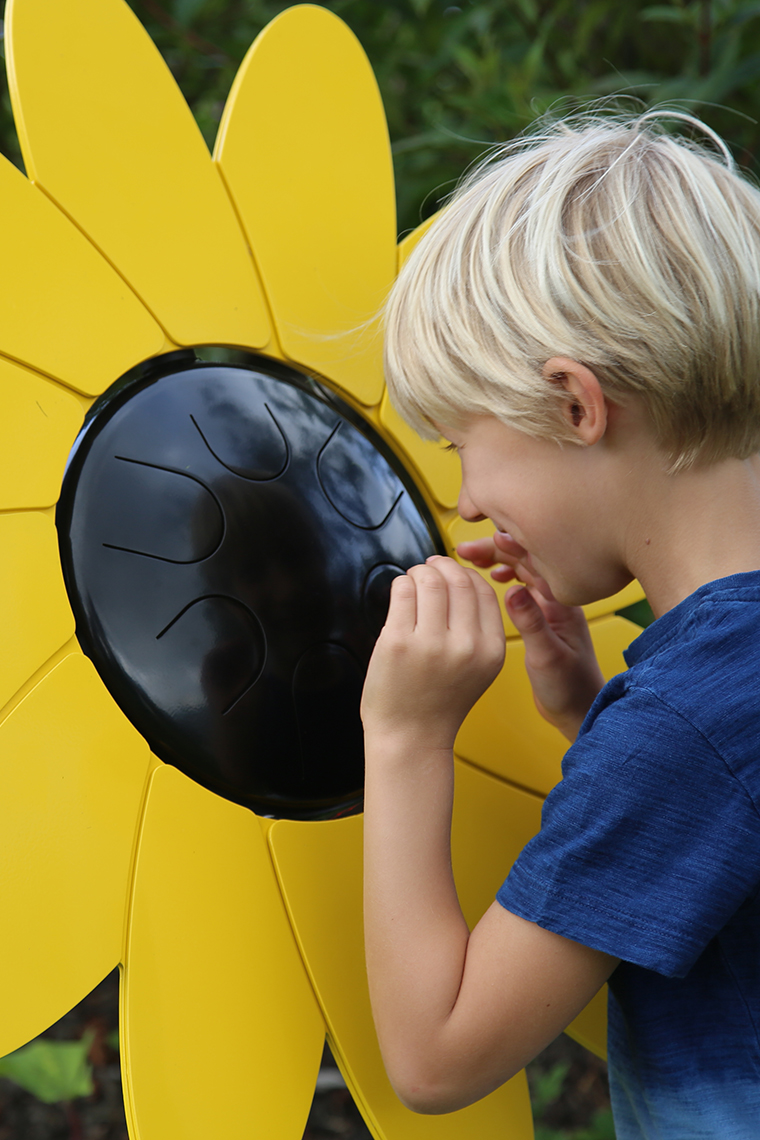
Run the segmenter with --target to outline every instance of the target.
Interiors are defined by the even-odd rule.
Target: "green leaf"
[[[0,1075],[9,1079],[45,1103],[53,1103],[70,1100],[76,1097],[89,1096],[93,1091],[92,1067],[88,1059],[88,1054],[94,1035],[89,1031],[78,1041],[58,1041],[47,1039],[38,1039],[0,1059]]]
[[[648,627],[655,619],[652,609],[646,598],[641,600],[621,609],[615,612],[616,614],[623,617],[629,621],[644,628]]]
[[[642,21],[656,21],[671,22],[685,24],[690,24],[694,22],[694,15],[692,9],[687,7],[683,8],[666,5],[653,5],[641,10],[640,17]]]
[[[531,1100],[534,1118],[540,1117],[545,1111],[559,1096],[570,1066],[567,1062],[559,1062],[546,1072],[531,1072]]]
[[[199,13],[205,4],[205,0],[173,0],[172,9],[174,18],[181,27],[188,27]]]
[[[571,1134],[571,1140],[616,1140],[613,1118],[611,1110],[605,1109],[597,1112],[591,1122],[589,1128],[576,1131]]]

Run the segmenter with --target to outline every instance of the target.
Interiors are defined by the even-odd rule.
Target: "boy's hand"
[[[387,620],[373,652],[364,687],[361,712],[366,732],[380,732],[396,739],[422,742],[426,748],[450,750],[460,726],[470,709],[499,673],[504,661],[505,639],[499,604],[494,591],[479,575],[448,558],[436,556],[393,581]]]
[[[525,645],[525,662],[536,705],[542,717],[558,728],[572,743],[587,712],[604,683],[595,655],[586,619],[581,608],[562,605],[555,599],[548,584],[533,569],[528,552],[508,535],[497,532],[494,536],[460,544],[456,552],[463,558],[482,568],[495,566],[491,575],[496,581],[506,582],[516,578],[526,583],[510,590],[504,598],[507,610]]]

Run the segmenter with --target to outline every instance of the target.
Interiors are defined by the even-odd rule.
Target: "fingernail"
[[[532,600],[528,590],[521,588],[510,595],[508,600],[510,605],[516,608],[524,608],[530,604]]]

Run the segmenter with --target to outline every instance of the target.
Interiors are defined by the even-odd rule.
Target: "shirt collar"
[[[626,663],[630,667],[650,657],[658,651],[678,633],[692,616],[699,605],[708,598],[741,589],[754,592],[760,602],[760,570],[756,570],[729,576],[706,583],[673,608],[657,619],[637,637],[623,653]]]

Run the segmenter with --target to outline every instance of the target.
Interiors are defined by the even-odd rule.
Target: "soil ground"
[[[0,1079],[0,1140],[128,1140],[121,1091],[118,1051],[114,1047],[114,1035],[118,1025],[118,974],[117,970],[42,1036],[62,1040],[79,1039],[88,1029],[95,1034],[90,1054],[96,1081],[93,1095],[65,1104],[46,1105],[5,1079]],[[528,1077],[535,1092],[542,1088],[542,1077],[558,1072],[557,1065],[568,1067],[556,1095],[541,1107],[540,1124],[557,1132],[557,1137],[588,1126],[597,1111],[609,1105],[605,1064],[563,1034],[531,1064]],[[327,1047],[303,1140],[371,1140],[371,1136],[339,1074]],[[547,1098],[537,1092],[536,1101]]]

